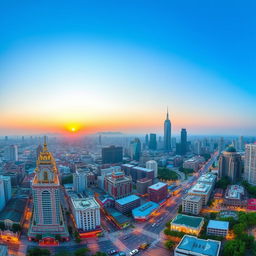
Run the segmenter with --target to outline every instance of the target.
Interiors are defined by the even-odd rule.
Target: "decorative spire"
[[[45,135],[44,138],[44,143],[43,152],[48,152],[47,144],[46,137]]]
[[[167,106],[167,111],[166,120],[169,120],[169,115],[168,108]]]

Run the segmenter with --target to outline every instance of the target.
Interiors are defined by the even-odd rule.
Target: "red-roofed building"
[[[250,199],[248,199],[247,202],[247,209],[252,210],[256,210],[256,199],[254,198]]]

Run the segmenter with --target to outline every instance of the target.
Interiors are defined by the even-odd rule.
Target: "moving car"
[[[132,256],[138,253],[140,251],[137,249],[132,250],[129,254],[131,256]]]

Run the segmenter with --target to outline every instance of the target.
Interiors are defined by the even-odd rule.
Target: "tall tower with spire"
[[[164,122],[164,150],[168,152],[172,151],[171,150],[171,122],[169,118],[169,116],[168,107],[167,109],[166,120]]]
[[[52,154],[48,150],[46,139],[45,137],[42,151],[39,154],[37,161],[37,165],[35,170],[35,174],[34,178],[32,182],[33,210],[33,216],[28,234],[29,239],[36,239],[39,234],[41,242],[48,241],[49,243],[49,239],[55,240],[56,235],[58,235],[65,240],[68,240],[69,235],[65,223],[61,206],[61,186],[59,180],[58,171],[55,160]]]

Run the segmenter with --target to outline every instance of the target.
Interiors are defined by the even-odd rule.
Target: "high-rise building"
[[[7,176],[4,176],[0,175],[0,211],[4,208],[7,202],[11,199],[12,195],[11,181],[11,177]]]
[[[219,141],[218,147],[219,153],[220,154],[224,149],[224,139],[222,136]]]
[[[132,191],[132,180],[130,176],[125,176],[124,172],[118,171],[120,172],[114,172],[110,175],[105,176],[104,183],[104,190],[111,196],[116,199],[117,199],[130,195]]]
[[[72,211],[76,224],[77,228],[84,231],[91,231],[100,228],[100,207],[96,200],[93,198],[88,197],[90,198],[73,198],[71,199]]]
[[[185,155],[187,151],[187,132],[185,128],[182,128],[181,130],[181,134],[180,147],[181,155]]]
[[[68,240],[69,235],[66,227],[61,206],[61,186],[59,181],[58,172],[55,160],[52,154],[48,150],[45,137],[43,151],[41,152],[37,161],[37,166],[35,170],[35,174],[34,178],[32,182],[32,192],[34,209],[33,210],[33,215],[30,227],[28,234],[29,239],[35,239],[37,235],[42,235],[44,242],[44,237],[48,235],[53,236],[53,241],[55,235],[60,235],[62,239]]]
[[[245,146],[245,159],[244,174],[245,180],[249,183],[253,185],[256,185],[256,144],[248,144],[246,145]]]
[[[104,164],[108,164],[121,163],[123,159],[123,149],[122,147],[110,146],[111,147],[106,147],[102,148],[102,163]]]
[[[152,150],[156,150],[157,148],[157,143],[156,134],[150,134],[149,141],[149,149]]]
[[[150,160],[146,162],[146,168],[149,169],[153,170],[154,172],[154,178],[157,178],[158,174],[158,166],[157,162],[153,160]]]
[[[243,136],[240,136],[239,139],[238,145],[238,149],[239,151],[243,151],[245,148]]]
[[[171,151],[171,123],[169,119],[169,117],[168,108],[167,111],[166,120],[164,122],[164,150],[168,152]]]
[[[88,172],[82,169],[80,169],[78,168],[73,174],[73,190],[77,192],[77,193],[81,193],[86,191],[87,187],[87,174]]]
[[[14,162],[18,161],[18,146],[16,145],[11,145],[7,147],[5,151],[5,160]]]
[[[228,177],[231,181],[231,182],[235,182],[239,180],[241,176],[242,164],[241,155],[237,153],[235,148],[233,147],[228,147],[227,150],[222,153],[221,154],[219,160],[219,176],[220,178],[224,177]]]
[[[149,138],[148,134],[146,134],[145,139],[145,145],[148,146],[149,142]]]
[[[135,138],[134,140],[130,142],[130,155],[132,159],[138,161],[140,160],[141,150],[141,143],[139,139],[140,138]]]
[[[167,198],[168,194],[168,188],[167,184],[162,182],[158,182],[158,183],[151,185],[148,189],[149,196],[149,200],[154,202],[159,203],[163,202]]]

